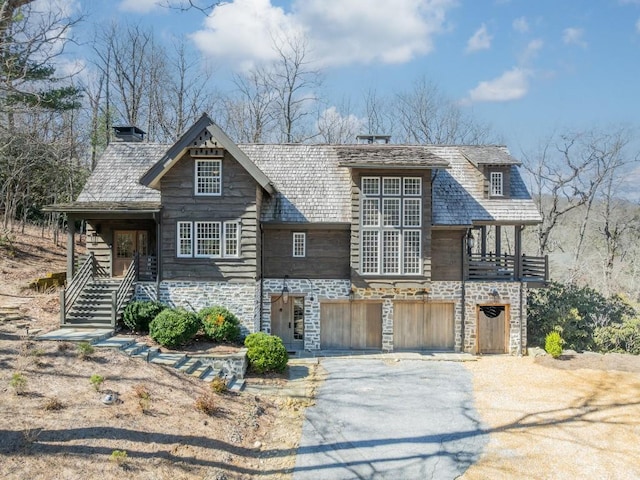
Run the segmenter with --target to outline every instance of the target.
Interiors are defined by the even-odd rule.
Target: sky
[[[126,18],[144,25],[152,25],[161,39],[183,34],[200,54],[218,66],[214,80],[222,83],[232,74],[273,59],[272,36],[304,33],[315,63],[324,72],[325,94],[337,104],[344,98],[360,100],[368,89],[386,95],[409,89],[421,76],[434,81],[444,93],[481,121],[488,123],[513,152],[529,149],[555,131],[626,125],[638,128],[640,98],[640,0],[235,0],[224,2],[208,16],[198,11],[183,13],[160,6],[165,0],[55,0],[69,2],[86,12],[88,26]]]

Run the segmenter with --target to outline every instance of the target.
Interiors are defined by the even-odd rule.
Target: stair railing
[[[112,293],[111,318],[111,326],[115,328],[118,316],[120,310],[129,299],[130,294],[133,283],[138,279],[138,253],[134,253],[134,257],[133,260],[127,269],[118,289]]]
[[[66,288],[61,290],[60,295],[60,314],[61,324],[64,325],[66,321],[66,316],[82,291],[88,283],[94,279],[96,270],[96,263],[94,254],[91,251],[88,256],[79,268]]]

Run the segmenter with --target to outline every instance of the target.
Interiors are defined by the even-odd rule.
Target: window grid
[[[403,274],[421,274],[421,268],[420,262],[421,256],[421,232],[418,230],[405,230],[403,233],[403,241],[404,245],[403,254]]]
[[[196,195],[212,195],[216,196],[221,195],[221,160],[196,160],[195,171],[195,179]]]
[[[195,222],[196,240],[195,257],[219,257],[221,254],[221,241],[220,222]]]
[[[503,176],[502,172],[490,172],[490,196],[503,196]]]
[[[239,226],[238,222],[224,222],[224,236],[225,240],[224,247],[224,257],[235,257],[239,256]]]
[[[304,297],[293,297],[293,336],[294,340],[304,340]]]
[[[421,250],[422,200],[422,177],[361,177],[361,274],[386,275],[418,275],[422,273]]]
[[[192,257],[192,222],[177,222],[177,237],[178,241],[177,244],[178,248],[177,257]]]
[[[303,232],[293,232],[293,257],[306,257],[306,234]]]

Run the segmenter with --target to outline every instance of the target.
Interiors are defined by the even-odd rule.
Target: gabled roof
[[[510,155],[508,149],[504,146],[484,146],[462,146],[458,147],[464,157],[477,167],[481,165],[515,165],[520,166],[521,162]]]
[[[428,169],[441,167],[445,168],[449,165],[445,160],[435,155],[426,149],[414,146],[398,145],[388,145],[373,144],[369,145],[354,145],[334,146],[338,157],[340,166],[355,168],[390,168],[397,169],[401,168],[422,169]]]
[[[169,171],[176,162],[182,158],[187,149],[198,144],[197,138],[206,130],[212,137],[213,141],[221,146],[230,153],[241,166],[269,193],[273,192],[272,182],[246,155],[211,119],[207,114],[203,114],[197,122],[172,146],[166,152],[140,179],[141,184],[158,190],[161,178]]]

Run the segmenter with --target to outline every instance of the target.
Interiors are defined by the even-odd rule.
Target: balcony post
[[[522,276],[522,242],[521,244],[522,236],[522,229],[523,229],[521,225],[514,225],[514,240],[515,238],[514,247],[514,253],[515,257],[514,268],[514,280],[520,280]]]

